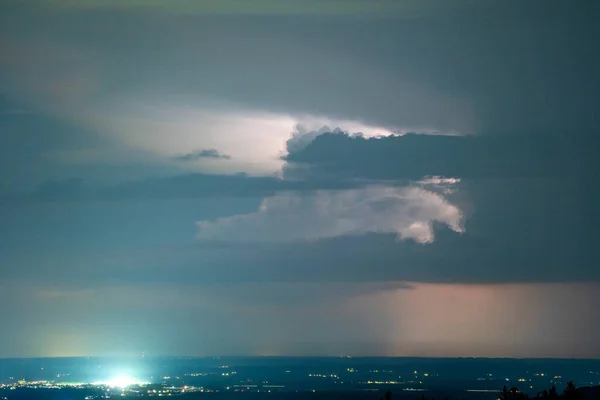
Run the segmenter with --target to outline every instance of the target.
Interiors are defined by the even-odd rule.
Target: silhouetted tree
[[[553,385],[549,390],[545,389],[537,394],[537,398],[544,399],[544,400],[555,399],[558,397],[558,393],[555,386]]]
[[[501,400],[524,400],[529,399],[527,395],[519,391],[516,387],[512,387],[511,389],[507,389],[506,385],[500,393],[498,398]]]
[[[563,396],[564,400],[579,400],[583,397],[581,393],[577,390],[576,386],[573,381],[568,381],[567,385],[563,391]]]
[[[573,381],[569,381],[566,386],[562,393],[565,395],[569,395],[574,393],[575,391],[576,393],[576,386]]]

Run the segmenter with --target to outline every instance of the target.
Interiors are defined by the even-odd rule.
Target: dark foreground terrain
[[[284,399],[289,400],[361,400],[385,398],[388,391],[392,393],[394,399],[472,399],[493,400],[503,396],[507,400],[523,400],[525,396],[567,400],[600,399],[599,390],[593,386],[600,385],[600,360],[450,359],[420,358],[361,358],[343,357],[319,358],[279,357],[141,358],[131,359],[87,358],[36,359],[0,359],[0,399],[58,399],[63,400],[146,397],[197,398],[220,400]],[[578,389],[568,397],[563,397],[563,390],[571,380]],[[502,395],[503,386],[508,390]]]

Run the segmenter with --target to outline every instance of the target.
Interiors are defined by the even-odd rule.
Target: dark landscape
[[[2,380],[2,396],[8,399],[45,398],[89,399],[107,397],[159,396],[194,397],[212,399],[251,399],[262,398],[281,399],[378,399],[390,391],[395,398],[462,399],[498,399],[504,386],[509,391],[507,396],[516,398],[510,389],[518,387],[520,396],[552,398],[543,390],[550,390],[554,386],[560,395],[569,382],[580,388],[578,393],[585,398],[597,399],[598,389],[585,389],[600,385],[600,360],[516,359],[478,359],[315,357],[260,357],[160,358],[143,357],[136,359],[82,358],[9,359],[0,360],[0,376]]]

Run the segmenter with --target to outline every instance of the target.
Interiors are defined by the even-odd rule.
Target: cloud
[[[337,15],[348,16],[352,15],[389,17],[390,13],[396,16],[410,18],[424,15],[437,14],[452,9],[446,2],[439,0],[404,0],[400,2],[393,0],[378,0],[374,2],[366,2],[362,0],[348,0],[341,2],[334,0],[290,0],[283,2],[275,0],[256,0],[250,5],[246,3],[233,0],[206,0],[199,3],[182,0],[172,0],[167,3],[157,1],[129,0],[125,2],[114,0],[89,0],[85,2],[81,2],[74,0],[54,0],[49,3],[42,0],[26,0],[21,3],[39,6],[54,7],[59,9],[92,10],[118,9],[122,10],[145,9],[182,15],[262,15],[333,16]],[[470,2],[458,0],[453,8]]]
[[[196,15],[184,19],[172,13],[135,13],[135,7],[115,12],[111,24],[114,37],[129,37],[123,42],[104,35],[106,13],[100,2],[69,2],[68,7],[90,7],[84,12],[53,12],[45,6],[33,12],[19,8],[2,14],[2,83],[10,97],[25,98],[28,105],[97,131],[125,145],[160,150],[137,136],[145,136],[126,128],[141,128],[157,112],[181,99],[182,107],[175,107],[175,117],[186,104],[197,110],[202,99],[240,104],[234,111],[256,110],[277,115],[314,115],[341,120],[355,120],[371,126],[466,133],[546,135],[550,132],[592,131],[596,127],[594,107],[598,102],[598,59],[589,57],[595,47],[596,19],[588,6],[564,8],[559,1],[543,9],[540,18],[527,20],[513,16],[529,14],[529,2],[492,2],[492,7],[446,6],[436,17],[402,20],[362,21],[358,30],[355,18],[298,19],[263,16],[259,25],[253,17]],[[199,136],[206,124],[184,130],[190,146],[173,149],[163,137],[161,144],[171,157],[198,148],[217,148],[238,160],[238,155],[215,143],[199,143],[188,138]],[[168,124],[151,123],[164,137],[180,131],[173,116]],[[133,112],[140,103],[154,103],[143,115]],[[379,9],[361,0],[360,7]],[[385,2],[404,8],[406,2]],[[155,135],[148,132],[147,142],[155,141]],[[332,1],[341,10],[346,2]],[[278,140],[278,150],[282,149],[285,138]],[[285,126],[285,135],[297,120]],[[170,8],[153,3],[149,8]],[[23,29],[28,21],[36,29]],[[109,134],[106,124],[116,129]],[[510,25],[515,28],[507,31],[501,28]]]
[[[457,185],[461,182],[461,178],[457,178],[437,176],[433,176],[431,177],[425,177],[416,183],[421,185],[429,190],[435,191],[439,191],[445,195],[450,195],[456,193]]]
[[[290,138],[286,142],[286,151],[289,153],[293,153],[299,151],[303,149],[311,143],[317,137],[323,134],[328,133],[344,133],[339,127],[332,129],[327,126],[323,126],[318,130],[308,130],[303,125],[297,124],[294,128],[294,130],[291,134]]]
[[[295,125],[290,137],[286,142],[286,149],[287,153],[295,153],[304,149],[314,140],[319,136],[327,134],[339,134],[346,135],[350,137],[373,138],[380,138],[390,136],[396,136],[405,134],[410,132],[404,129],[392,129],[381,127],[364,125],[355,121],[329,121],[336,122],[343,125],[343,130],[339,125],[332,129],[327,124],[316,128],[315,123],[319,124],[319,119],[313,118],[313,121],[303,121]],[[430,131],[423,131],[422,134],[441,134],[441,133]]]
[[[284,159],[289,163],[285,172],[300,174],[302,170],[294,172],[294,164],[309,166],[312,174],[323,174],[340,178],[347,177],[370,179],[405,179],[422,181],[424,177],[437,177],[437,183],[449,183],[448,179],[485,179],[515,177],[522,178],[536,178],[554,176],[571,176],[587,173],[598,162],[589,151],[589,146],[596,140],[573,134],[556,134],[544,136],[454,136],[411,134],[367,138],[340,132],[318,135],[301,147],[294,147]],[[429,183],[435,182],[429,178]]]
[[[6,214],[13,219],[6,225],[5,264],[19,266],[16,276],[33,264],[47,265],[49,260],[19,253],[19,249],[28,248],[26,236],[38,234],[34,248],[56,251],[52,265],[61,264],[64,271],[53,271],[52,279],[79,282],[114,280],[202,282],[269,280],[273,281],[408,280],[419,282],[514,282],[599,281],[595,240],[600,223],[596,209],[600,191],[592,175],[595,170],[591,142],[562,136],[535,137],[450,137],[415,135],[363,140],[340,134],[319,136],[291,157],[309,165],[313,174],[304,180],[236,175],[211,175],[195,174],[140,180],[93,189],[91,198],[76,193],[91,189],[74,180],[46,186],[30,199],[94,200],[50,205],[19,201]],[[428,200],[418,199],[415,213],[425,230],[408,232],[409,240],[398,242],[395,237],[412,221],[404,214],[410,202],[397,200],[379,202],[383,188],[395,194],[414,188]],[[205,221],[206,231],[193,249],[154,250],[157,243],[170,242],[177,231],[179,240],[193,242],[196,221]],[[42,229],[43,223],[54,228],[56,220],[44,215],[45,208],[65,209],[58,220],[64,221],[60,252],[52,244],[61,237],[58,232]],[[197,214],[208,208],[204,201],[213,197],[220,204],[245,201],[250,197],[245,207],[223,208],[219,214]],[[91,243],[109,246],[94,255],[75,257],[71,249],[76,239],[80,249]],[[455,219],[437,215],[454,207],[460,211],[462,235],[448,227]],[[144,242],[147,248],[112,255],[115,246],[125,247]],[[415,242],[428,238],[433,232],[435,241],[424,247]],[[354,204],[361,214],[346,213],[342,207]],[[175,199],[191,199],[183,219],[183,206]],[[128,217],[132,210],[148,209],[148,214]],[[109,221],[108,203],[119,217]],[[150,232],[157,237],[155,242],[145,242]],[[28,214],[16,213],[23,207],[32,207]],[[321,216],[318,210],[326,210],[331,217]],[[169,200],[151,203],[148,199]],[[12,227],[21,227],[17,236]],[[38,275],[48,280],[48,272]],[[84,263],[90,268],[77,270]]]
[[[4,37],[1,47],[7,56],[0,60],[1,80],[7,94],[37,112],[65,122],[78,130],[84,130],[116,146],[140,153],[160,164],[175,163],[179,167],[201,172],[267,174],[280,170],[289,134],[300,123],[309,132],[326,125],[339,127],[350,132],[383,133],[400,130],[449,131],[469,130],[469,106],[461,99],[439,92],[424,81],[418,81],[408,76],[400,82],[397,74],[374,63],[366,65],[364,54],[354,55],[341,52],[338,43],[326,43],[316,36],[306,40],[295,32],[314,34],[322,23],[314,21],[299,31],[275,19],[266,20],[267,31],[250,19],[225,18],[218,23],[200,24],[194,18],[181,20],[170,14],[148,15],[155,23],[135,24],[136,13],[117,13],[113,32],[120,37],[130,37],[130,41],[106,41],[96,22],[103,19],[101,10],[93,9],[83,13],[51,13],[45,8],[35,13],[16,12],[2,21]],[[192,150],[213,148],[232,157],[228,164],[208,159],[201,163],[176,163],[175,158]],[[84,155],[69,157],[64,153],[61,159],[87,161],[92,153],[94,163],[113,164],[120,154],[109,146],[101,149],[86,149]],[[317,69],[310,72],[304,67],[309,60],[319,60]],[[38,28],[24,31],[22,21],[31,21]],[[339,21],[325,27],[326,31],[338,32]],[[359,45],[363,49],[370,48],[370,43]],[[267,33],[271,40],[261,40]],[[188,39],[202,36],[202,41]],[[364,108],[365,98],[371,104]]]
[[[574,8],[566,2],[549,0],[546,8],[530,2],[500,1],[475,5],[443,1],[294,1],[259,0],[251,5],[225,0],[200,2],[28,0],[4,6],[0,15],[0,101],[2,134],[0,138],[1,192],[45,182],[27,196],[2,198],[0,255],[3,283],[21,294],[3,306],[16,326],[52,320],[51,302],[72,311],[54,342],[39,340],[46,346],[65,345],[64,337],[85,337],[67,326],[96,321],[143,324],[157,312],[146,300],[171,309],[166,325],[189,333],[189,343],[215,350],[197,335],[206,326],[216,344],[230,331],[240,340],[256,337],[271,345],[270,330],[283,341],[311,335],[317,325],[332,342],[356,333],[356,316],[347,314],[346,324],[338,324],[338,313],[319,314],[325,323],[290,312],[286,321],[297,324],[280,333],[281,319],[264,314],[267,330],[245,311],[271,304],[299,304],[319,310],[322,302],[354,300],[339,311],[361,307],[363,294],[382,292],[381,301],[363,314],[376,318],[384,306],[391,310],[382,320],[357,324],[398,338],[387,322],[402,308],[411,315],[398,315],[398,325],[407,324],[411,349],[422,336],[421,352],[452,334],[460,341],[473,332],[437,332],[429,322],[447,319],[455,303],[462,309],[456,314],[470,323],[483,320],[480,305],[505,304],[502,315],[514,308],[514,293],[496,284],[511,282],[600,282],[599,217],[597,110],[600,98],[597,12],[589,1]],[[403,282],[494,283],[495,298],[454,285],[442,291],[394,290]],[[105,308],[131,296],[130,287],[98,293],[112,285],[144,287],[134,297],[148,313]],[[35,283],[73,288],[67,296],[47,291],[43,302],[16,289]],[[214,312],[189,329],[179,329],[208,297]],[[85,297],[93,312],[79,322],[73,301]],[[511,326],[509,321],[482,326],[483,332],[506,344],[496,326]],[[549,308],[547,299],[561,298],[553,287],[531,316]],[[568,311],[594,303],[588,293]],[[526,287],[519,304],[530,304],[532,287]],[[140,332],[115,330],[136,342]],[[243,312],[225,314],[241,304],[248,306]],[[24,318],[37,306],[39,318]],[[30,110],[26,119],[16,113],[10,111]],[[167,331],[154,344],[164,346]],[[257,326],[252,335],[240,328]],[[567,328],[562,338],[574,337]],[[547,317],[547,328],[557,321]]]
[[[395,200],[382,204],[356,195],[343,203],[343,194],[360,188],[326,189],[320,198],[314,188],[294,189],[242,190],[243,180],[222,181],[222,177],[190,177],[147,182],[144,190],[131,187],[124,192],[91,201],[15,202],[1,207],[3,240],[0,244],[0,264],[8,266],[3,272],[4,282],[31,282],[64,284],[80,287],[129,282],[185,285],[236,282],[369,282],[396,281],[462,283],[565,282],[600,282],[599,255],[597,250],[599,189],[595,182],[581,179],[543,178],[469,179],[450,186],[456,191],[449,195],[429,185],[419,189],[432,193],[426,197],[441,198],[461,211],[463,233],[457,234],[444,222],[435,222],[432,215],[424,215],[433,225],[434,241],[425,246],[412,239],[397,241],[397,226],[388,226],[398,220],[406,227],[407,216],[392,214],[404,204]],[[346,218],[358,233],[332,237],[330,232],[347,232],[338,228],[339,220],[330,225],[331,218],[319,215],[318,211],[329,209],[336,218]],[[354,199],[365,200],[355,209],[371,211],[364,214],[351,214],[340,211],[340,205],[355,203]],[[200,241],[193,237],[200,233],[194,221],[206,221],[211,228]],[[265,198],[285,204],[261,213],[260,206]],[[420,217],[426,203],[419,200],[414,210]],[[389,233],[367,233],[365,228],[372,226]],[[317,199],[333,201],[328,208]],[[309,240],[298,240],[301,232]],[[62,190],[72,190],[67,184]],[[407,186],[397,188],[401,193]]]
[[[461,179],[459,178],[447,178],[439,176],[433,176],[431,177],[426,177],[422,179],[422,180],[417,183],[419,183],[423,185],[432,185],[436,186],[443,185],[453,185],[455,184],[460,183]]]
[[[221,198],[238,197],[267,197],[283,191],[305,192],[322,189],[329,190],[342,190],[361,187],[374,182],[346,180],[334,180],[325,178],[316,180],[286,180],[271,176],[264,177],[258,176],[250,176],[244,173],[223,175],[215,174],[180,174],[157,178],[151,178],[132,180],[105,185],[89,183],[81,179],[74,178],[62,180],[49,180],[42,183],[23,195],[16,196],[14,200],[18,202],[69,201],[117,201],[159,199],[198,198],[217,197]]]
[[[280,173],[288,147],[301,136],[303,142],[307,142],[315,127],[319,127],[321,133],[328,124],[342,127],[347,132],[361,132],[366,137],[394,134],[394,130],[367,124],[353,120],[343,120],[316,115],[306,115],[290,113],[273,113],[245,107],[241,104],[194,99],[186,106],[182,100],[147,102],[141,105],[133,105],[126,101],[117,110],[104,112],[92,110],[96,117],[82,122],[127,147],[152,154],[164,163],[175,161],[198,161],[202,162],[177,163],[179,166],[195,172],[228,173],[246,172],[252,175],[268,175]],[[190,153],[189,149],[204,149]]]
[[[414,184],[460,209],[464,223],[462,236],[426,215],[423,219],[434,224],[435,242],[420,247],[411,240],[396,242],[397,228],[351,215],[349,229],[334,228],[343,235],[314,240],[322,234],[291,218],[312,241],[289,241],[258,246],[227,243],[213,253],[205,247],[182,261],[176,251],[149,267],[152,272],[111,269],[116,277],[160,279],[253,279],[240,268],[234,277],[222,272],[230,265],[243,265],[260,279],[390,279],[481,281],[581,280],[598,279],[594,241],[599,224],[595,209],[599,192],[593,174],[598,168],[595,111],[598,100],[598,58],[592,58],[597,20],[587,7],[545,7],[535,20],[520,18],[526,3],[497,2],[493,12],[460,8],[434,19],[366,21],[357,24],[355,18],[271,18],[245,18],[220,16],[179,18],[172,13],[111,12],[111,34],[106,36],[106,10],[59,12],[21,9],[0,13],[1,46],[0,79],[4,95],[16,103],[7,108],[27,108],[46,117],[36,126],[11,128],[23,140],[2,139],[2,162],[8,183],[27,181],[32,175],[56,169],[55,176],[112,179],[133,168],[113,169],[116,159],[143,161],[143,176],[154,178],[92,188],[64,179],[65,185],[49,185],[30,199],[69,199],[92,192],[78,207],[104,207],[117,198],[125,210],[138,210],[140,200],[211,197],[265,197],[270,211],[235,210],[226,215],[199,216],[192,212],[180,226],[193,238],[195,220],[209,220],[217,238],[225,229],[216,222],[231,215],[250,216],[231,220],[242,228],[259,224],[281,228],[283,203],[297,201],[314,222],[317,196],[309,192],[324,190],[322,198],[343,202],[332,190],[350,191],[374,182],[383,187]],[[197,149],[214,149],[231,156],[229,162],[209,158],[197,163],[180,163],[174,158]],[[392,134],[399,131],[480,133],[476,136],[454,137],[415,135],[370,139],[379,133]],[[133,219],[129,223],[153,230],[179,211],[178,202],[173,211],[155,206],[165,220]],[[364,138],[321,134],[323,125],[366,134]],[[89,227],[107,221],[106,214],[97,217],[63,243],[91,235]],[[391,233],[350,233],[359,220]],[[40,166],[50,147],[64,152]],[[117,220],[106,234],[107,239],[124,228]],[[67,204],[35,205],[40,221],[45,207],[63,207]],[[418,238],[429,238],[430,230],[408,232]],[[89,279],[69,263],[71,276]],[[29,220],[37,229],[21,228],[34,234],[41,224]],[[35,116],[10,120],[31,123]],[[283,180],[272,177],[284,166]],[[180,269],[167,270],[175,258]],[[364,266],[376,265],[371,277]],[[215,260],[215,267],[207,266],[205,259]],[[250,235],[240,230],[232,238]],[[99,255],[98,270],[106,266]],[[144,237],[141,229],[132,238]],[[241,171],[253,176],[231,175]],[[463,197],[471,197],[467,208]]]
[[[434,241],[434,223],[444,224],[456,232],[463,232],[463,215],[458,207],[450,203],[440,195],[417,187],[407,187],[403,188],[376,186],[371,186],[363,188],[341,191],[318,191],[314,193],[300,194],[291,192],[279,193],[263,200],[258,211],[254,213],[223,218],[213,221],[198,221],[198,239],[204,239],[237,242],[280,242],[311,241],[350,235],[363,235],[369,233],[392,233],[397,235],[398,240],[411,239],[419,243],[430,243]]]
[[[220,153],[217,149],[203,149],[198,151],[181,155],[176,157],[177,160],[188,162],[189,161],[197,161],[205,158],[216,159],[229,160],[232,158],[229,155]]]
[[[14,109],[10,109],[0,110],[0,116],[18,116],[27,115],[32,113],[31,110],[23,108],[19,109],[20,108],[16,108]]]

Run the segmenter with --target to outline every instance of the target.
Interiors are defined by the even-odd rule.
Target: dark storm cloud
[[[282,191],[289,191],[306,192],[323,189],[334,190],[341,190],[364,186],[375,181],[357,180],[322,179],[310,180],[285,180],[273,177],[253,177],[245,174],[223,175],[201,174],[188,174],[159,178],[149,178],[108,185],[94,185],[77,178],[62,180],[51,180],[43,183],[24,195],[14,198],[19,201],[113,201],[159,199],[188,199],[213,197],[243,197],[270,196]]]
[[[41,207],[33,214],[25,208],[4,210],[10,214],[3,226],[12,233],[3,243],[3,265],[13,266],[3,275],[6,281],[38,280],[77,286],[115,284],[122,282],[190,284],[261,282],[332,282],[397,281],[475,283],[540,282],[600,282],[599,260],[596,245],[600,223],[596,209],[598,193],[592,185],[564,179],[511,179],[470,180],[461,183],[459,191],[468,191],[472,208],[466,221],[464,233],[458,234],[440,225],[436,229],[435,242],[425,245],[409,241],[399,241],[391,234],[368,234],[292,243],[273,243],[257,242],[235,243],[207,239],[194,243],[195,228],[192,222],[254,212],[259,206],[262,198],[231,200],[221,197],[210,200],[189,199],[184,202],[171,200],[74,203],[62,202]]]
[[[587,281],[600,281],[600,274],[595,266],[599,261],[594,242],[600,226],[596,209],[600,192],[594,176],[591,138],[571,136],[521,137],[453,137],[414,135],[373,139],[354,137],[339,133],[320,135],[303,149],[289,155],[289,161],[307,164],[312,173],[299,180],[197,174],[137,181],[95,189],[87,197],[76,195],[83,185],[76,180],[42,186],[30,198],[37,200],[82,200],[76,209],[70,202],[55,207],[81,211],[75,215],[87,215],[80,225],[86,242],[92,238],[85,230],[85,221],[97,230],[93,243],[107,248],[80,255],[81,261],[76,262],[67,250],[74,243],[66,241],[54,256],[65,261],[53,274],[55,279],[83,283],[112,283],[121,281],[185,283],[287,281],[333,282],[342,281],[398,281],[480,283]],[[102,235],[118,240],[111,232],[122,231],[126,223],[123,240],[138,238],[142,246],[155,224],[165,230],[152,234],[159,240],[176,232],[185,241],[192,241],[195,234],[192,223],[196,221],[214,221],[232,215],[246,215],[256,211],[263,199],[291,191],[304,198],[319,190],[338,190],[342,193],[367,183],[382,182],[392,185],[416,185],[424,175],[465,178],[452,186],[455,192],[448,195],[466,214],[464,232],[458,234],[433,221],[436,233],[435,241],[427,245],[395,240],[392,234],[368,234],[356,237],[348,236],[296,243],[272,243],[248,240],[243,243],[207,237],[196,244],[113,253],[112,245]],[[143,215],[122,215],[112,221],[105,212],[99,213],[102,201],[115,200],[113,212],[129,210],[137,204],[147,204],[148,213]],[[193,199],[236,198],[245,206],[225,207],[214,213]],[[187,219],[175,218],[168,229],[160,215],[174,215],[169,209],[176,206],[174,199],[189,199]],[[186,235],[177,227],[176,220],[188,226]],[[79,270],[76,265],[85,262],[90,269]],[[165,199],[166,203],[147,203],[151,199]],[[197,208],[208,210],[202,216],[193,211]]]
[[[447,12],[457,5],[451,6],[444,1],[436,0],[417,1],[411,0],[400,2],[393,0],[378,0],[375,5],[361,0],[348,0],[342,3],[335,0],[295,0],[284,2],[269,0],[256,0],[251,5],[228,0],[207,0],[200,3],[193,3],[183,0],[174,0],[167,3],[139,1],[129,1],[125,3],[119,1],[103,0],[91,0],[83,3],[70,0],[56,0],[50,3],[40,0],[22,0],[19,5],[24,6],[53,7],[59,10],[78,9],[128,9],[132,8],[185,15],[273,15],[277,16],[290,15],[332,15],[351,16],[355,14],[366,16],[382,17],[391,13],[409,17],[442,12]],[[470,4],[462,0],[456,0],[456,4],[465,6]]]
[[[219,159],[228,160],[232,158],[229,155],[220,153],[217,149],[203,149],[201,150],[181,155],[176,157],[177,160],[184,161],[195,161],[207,158],[212,159]]]
[[[398,243],[392,235],[366,235],[362,237],[341,237],[308,243],[235,245],[223,243],[208,243],[201,245],[132,248],[118,251],[107,247],[99,250],[82,253],[66,250],[38,251],[16,257],[5,255],[3,259],[15,268],[5,274],[5,282],[23,282],[63,285],[67,287],[93,287],[126,283],[143,284],[206,285],[235,283],[288,282],[376,282],[399,281],[442,283],[467,283],[600,282],[600,274],[595,267],[599,261],[591,239],[582,241],[581,235],[570,239],[566,234],[553,239],[555,231],[545,234],[542,227],[522,233],[518,230],[489,234],[467,234],[460,236],[438,228],[435,242],[427,246],[408,241]],[[35,274],[31,274],[30,265],[35,265]],[[143,237],[135,241],[147,242]],[[539,237],[531,236],[542,233]]]
[[[135,14],[124,10],[50,13],[38,29],[23,34],[19,15],[3,24],[7,37],[55,39],[54,46],[63,50],[88,49],[86,56],[74,57],[76,71],[87,78],[99,99],[111,91],[126,95],[130,93],[174,93],[184,98],[201,94],[210,98],[234,101],[275,112],[323,115],[334,118],[346,118],[391,127],[493,134],[545,134],[549,132],[588,131],[597,126],[595,107],[600,96],[599,55],[595,50],[599,12],[597,2],[584,1],[573,7],[565,1],[531,2],[489,2],[479,7],[455,7],[453,11],[416,18],[361,20],[338,18],[303,18],[257,16],[246,19],[230,16],[185,16],[160,13]],[[28,71],[40,76],[55,77],[55,67],[37,71],[31,67],[16,69],[17,82],[25,80]],[[114,28],[107,36],[103,17],[110,17]],[[191,36],[204,37],[201,42],[181,40]],[[103,70],[90,68],[102,60]],[[25,15],[33,20],[41,19],[40,14]],[[41,97],[38,87],[31,95]]]
[[[105,184],[135,180],[150,176],[163,175],[172,175],[181,171],[168,166],[158,165],[146,158],[138,152],[132,155],[131,151],[118,146],[113,142],[91,130],[78,125],[35,110],[29,110],[26,114],[14,113],[0,115],[0,192],[12,195],[41,190],[58,194],[62,189],[49,187],[53,185],[69,184],[71,193],[80,192],[81,188],[74,187],[87,181],[97,184]],[[12,100],[0,92],[0,105],[18,110],[23,108],[22,102]],[[115,156],[110,163],[98,160],[98,155],[104,151],[114,152]]]
[[[30,199],[73,199],[77,198],[100,199],[163,198],[188,198],[212,196],[268,196],[281,191],[341,190],[377,183],[385,183],[393,185],[415,183],[428,176],[456,177],[464,180],[507,179],[530,179],[533,189],[540,178],[580,182],[589,188],[593,181],[583,182],[592,178],[599,165],[593,149],[597,146],[597,139],[586,135],[547,135],[543,137],[517,136],[450,136],[409,134],[401,136],[366,138],[341,132],[329,133],[322,131],[301,146],[292,146],[293,151],[284,158],[288,163],[284,167],[285,179],[273,177],[255,177],[242,174],[227,175],[191,174],[136,180],[105,186],[86,185],[80,178],[45,182],[30,194]]]
[[[41,7],[38,2],[6,5],[0,14],[0,181],[0,269],[7,299],[0,307],[13,323],[4,336],[4,353],[21,326],[43,321],[37,343],[50,342],[47,325],[59,320],[66,333],[54,331],[59,347],[46,349],[40,354],[69,355],[70,338],[84,338],[94,326],[112,320],[138,326],[106,334],[106,340],[123,335],[142,343],[139,325],[155,339],[155,350],[184,331],[191,343],[203,343],[196,333],[209,326],[211,349],[237,345],[241,352],[253,352],[275,332],[292,342],[313,331],[314,346],[356,334],[355,340],[377,341],[377,330],[395,337],[411,326],[381,325],[391,316],[399,322],[421,314],[414,307],[431,305],[431,297],[406,297],[406,308],[385,296],[411,281],[413,290],[396,291],[415,294],[422,283],[600,282],[599,255],[596,246],[600,226],[597,148],[600,56],[597,45],[600,4],[596,1],[486,1],[473,6],[454,2],[412,3],[413,12],[372,13],[367,19],[356,12],[321,12],[322,2],[314,2],[310,12],[253,12],[252,16],[233,15],[220,4],[218,12],[208,12],[200,6],[131,8],[59,0]],[[547,309],[547,348],[573,341],[576,336],[548,336],[556,328],[555,309],[542,300],[526,297],[508,301],[501,315],[513,317],[516,306],[527,311],[525,321]],[[303,320],[287,310],[298,304],[320,310],[321,303],[379,293],[383,296],[357,320],[355,310],[363,300]],[[493,346],[515,331],[511,322],[491,331],[479,330],[481,317],[497,320],[495,313],[481,309],[464,327],[467,340]],[[372,139],[315,129],[324,124],[353,131],[472,133],[471,136],[410,135]],[[596,332],[579,319],[581,307],[572,305],[568,313],[582,333]],[[247,312],[249,304],[270,309],[262,320]],[[436,330],[422,324],[405,346],[415,346],[414,338]],[[161,330],[155,311],[163,311],[172,330]],[[22,341],[14,354],[24,354],[33,347]],[[588,290],[576,304],[595,303]],[[237,333],[235,344],[223,340],[223,332]],[[445,319],[425,313],[433,325]],[[298,132],[293,125],[306,122],[307,129]],[[466,290],[461,285],[448,285],[459,294]],[[339,313],[346,314],[348,323],[339,325]],[[464,346],[464,356],[473,351],[472,343]],[[177,154],[194,161],[177,163]],[[463,314],[465,307],[442,314]],[[210,302],[210,313],[198,312]],[[179,342],[170,350],[184,352]],[[283,164],[283,180],[275,177]],[[282,307],[273,319],[272,307]],[[391,314],[379,312],[388,304]]]
[[[593,239],[600,234],[600,220],[594,206],[600,201],[600,190],[595,173],[600,167],[592,149],[597,148],[597,139],[588,132],[561,134],[510,136],[453,137],[412,135],[372,139],[353,137],[340,133],[321,135],[304,148],[288,155],[288,161],[302,163],[311,175],[326,174],[330,176],[379,179],[415,180],[423,176],[461,177],[461,182],[455,185],[455,200],[466,214],[465,232],[458,237],[440,229],[436,241],[425,249],[410,243],[394,243],[392,239],[372,236],[363,240],[345,238],[312,245],[314,249],[295,252],[291,248],[280,253],[283,264],[316,265],[317,259],[309,258],[316,253],[324,265],[344,265],[345,273],[357,273],[363,278],[401,275],[402,279],[434,281],[485,282],[599,280],[600,276],[594,265],[600,262]],[[368,273],[360,274],[358,266],[365,263],[372,265]]]
[[[564,177],[577,178],[581,174],[589,175],[600,165],[593,150],[599,142],[596,137],[578,132],[537,136],[519,135],[449,136],[409,134],[400,136],[368,138],[338,132],[318,135],[307,145],[291,152],[284,158],[291,164],[297,163],[302,165],[296,175],[307,169],[313,175],[323,174],[354,178],[418,180],[424,176],[440,176],[466,178],[514,178]],[[291,174],[295,171],[292,164],[286,167]]]

